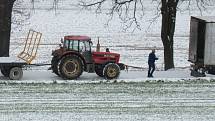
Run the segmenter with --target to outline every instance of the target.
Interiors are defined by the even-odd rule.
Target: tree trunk
[[[162,5],[161,9],[162,19],[161,38],[163,43],[164,49],[164,69],[167,70],[173,68],[174,68],[174,44],[174,37],[175,27],[176,13],[176,9],[178,1],[179,0],[173,1],[174,0],[165,1],[167,0],[162,0]]]
[[[16,1],[14,0],[0,0],[0,57],[8,57],[9,55],[10,38],[11,26],[11,20],[13,4]]]

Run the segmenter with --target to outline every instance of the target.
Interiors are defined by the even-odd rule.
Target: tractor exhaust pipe
[[[96,52],[100,52],[100,47],[99,38],[98,36],[98,40],[96,48]]]

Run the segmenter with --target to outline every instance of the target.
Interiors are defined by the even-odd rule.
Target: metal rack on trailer
[[[26,67],[35,66],[39,66],[50,65],[48,64],[31,64],[31,63],[36,57],[38,48],[40,44],[41,36],[42,38],[42,33],[34,31],[35,30],[29,30],[29,32],[25,42],[24,48],[22,52],[16,57],[0,57],[0,69],[3,76],[8,77],[12,80],[18,80],[22,78],[23,74],[23,68]]]

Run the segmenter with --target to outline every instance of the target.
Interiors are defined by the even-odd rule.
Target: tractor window
[[[91,49],[90,46],[91,48],[90,42],[85,42],[86,47],[86,51],[91,51]]]
[[[69,48],[69,50],[73,50],[73,41],[70,41]]]
[[[67,48],[68,48],[69,42],[70,41],[66,40],[64,42],[64,47]]]
[[[84,52],[85,50],[85,43],[82,41],[80,41],[80,49],[79,47],[80,51],[80,52]]]
[[[70,46],[70,49],[78,51],[78,45],[79,45],[77,40],[74,40],[73,42],[73,46]]]

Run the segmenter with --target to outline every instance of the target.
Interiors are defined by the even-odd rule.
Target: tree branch
[[[134,26],[139,29],[141,28],[139,23],[137,17],[138,8],[141,8],[142,13],[142,17],[144,13],[144,9],[143,5],[142,0],[112,0],[112,4],[109,9],[108,12],[105,13],[111,17],[109,18],[107,26],[111,20],[114,16],[114,14],[118,14],[117,15],[121,21],[125,24],[125,29],[123,30],[126,30],[132,26]],[[87,9],[88,8],[95,7],[95,12],[97,13],[101,13],[102,10],[101,9],[103,6],[108,0],[102,0],[95,2],[91,3],[87,3],[84,1],[80,1],[80,3],[79,5]]]

